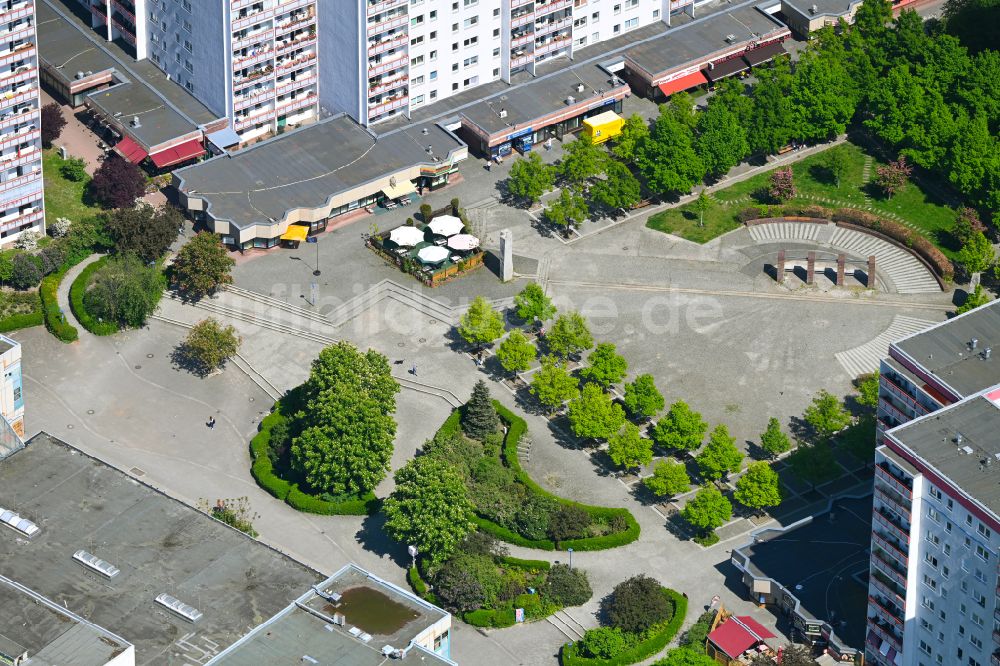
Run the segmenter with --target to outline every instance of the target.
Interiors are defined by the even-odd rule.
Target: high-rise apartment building
[[[243,142],[318,118],[318,80],[317,11],[316,0],[233,0],[209,7],[189,0],[79,0],[91,11],[94,27],[109,39],[120,39],[133,46],[136,59],[149,59],[215,113],[228,118]],[[330,21],[339,20],[337,6],[330,4]]]
[[[991,347],[1000,341],[1000,307],[992,303],[892,344],[881,369],[873,506],[872,542],[866,650],[867,663],[889,666],[917,666],[948,665],[975,666],[1000,665],[1000,485],[996,476],[1000,470],[1000,367]]]
[[[0,146],[0,244],[7,244],[24,232],[31,229],[44,234],[44,207],[40,126],[40,96],[34,0],[6,0],[0,4],[0,30],[4,39],[0,46]]]
[[[321,14],[336,1],[337,21],[325,22],[320,46],[321,68],[320,100],[325,108],[344,111],[364,124],[376,123],[494,81],[509,81],[520,72],[534,73],[535,66],[553,58],[573,56],[574,50],[611,39],[643,26],[669,21],[669,15],[693,4],[683,0],[321,0]]]

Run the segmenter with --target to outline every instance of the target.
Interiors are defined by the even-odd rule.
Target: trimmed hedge
[[[84,303],[84,296],[94,274],[108,263],[110,255],[106,255],[100,259],[86,266],[72,283],[69,294],[70,308],[77,320],[86,330],[95,335],[102,336],[112,335],[120,330],[117,324],[113,322],[100,322],[87,312]]]
[[[536,540],[528,539],[519,534],[484,517],[475,514],[472,519],[479,529],[501,540],[511,544],[524,547],[551,551],[556,549],[555,543],[549,539]]]
[[[577,654],[578,643],[567,644],[562,647],[560,653],[560,663],[564,666],[624,666],[640,662],[662,651],[678,633],[686,617],[688,600],[681,594],[668,588],[662,588],[664,592],[670,599],[674,607],[674,613],[670,620],[661,629],[629,649],[610,659],[590,658]]]
[[[551,563],[543,560],[529,560],[516,558],[508,556],[497,556],[496,560],[502,565],[509,568],[514,568],[529,571],[549,571],[551,568]]]
[[[252,460],[251,473],[258,485],[274,497],[285,502],[297,510],[322,515],[369,515],[377,512],[380,506],[380,502],[371,491],[361,497],[334,502],[321,499],[301,491],[295,483],[282,479],[275,474],[268,453],[271,429],[277,422],[288,420],[281,412],[281,401],[275,403],[274,411],[262,420],[258,432],[250,442],[250,451]]]
[[[463,621],[472,626],[486,628],[503,628],[513,626],[516,622],[515,612],[513,608],[507,609],[478,609],[473,611],[469,611],[462,614]]]
[[[21,329],[42,325],[45,321],[44,312],[40,309],[30,313],[15,314],[0,321],[0,333],[5,333]]]
[[[67,343],[78,340],[78,330],[71,324],[65,321],[64,314],[60,312],[57,297],[58,288],[63,277],[71,266],[65,264],[60,270],[43,278],[39,290],[42,305],[45,324],[48,330],[60,340]]]

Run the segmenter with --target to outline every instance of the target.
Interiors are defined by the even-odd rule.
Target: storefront
[[[543,119],[539,122],[518,130],[510,134],[489,146],[489,153],[492,158],[504,158],[516,151],[524,156],[536,146],[552,139],[562,140],[567,134],[572,134],[581,130],[586,119],[611,111],[621,115],[623,98],[610,97],[601,100],[569,117],[547,122]]]

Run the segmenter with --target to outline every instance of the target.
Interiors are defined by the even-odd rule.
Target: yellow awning
[[[304,225],[293,224],[288,227],[285,233],[280,236],[281,240],[296,241],[302,242],[308,237],[309,227]]]
[[[404,180],[394,185],[390,185],[381,189],[387,198],[392,199],[396,199],[409,194],[416,192],[416,186],[409,180]]]

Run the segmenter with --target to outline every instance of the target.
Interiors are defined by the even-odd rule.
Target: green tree
[[[777,58],[763,68],[755,68],[758,81],[751,91],[752,106],[747,128],[748,145],[752,154],[762,155],[775,154],[791,140],[795,120],[790,94],[793,81],[788,58]]]
[[[621,162],[630,162],[634,161],[638,147],[649,135],[649,128],[646,120],[638,114],[634,114],[626,119],[620,135],[614,139],[614,143],[611,151]]]
[[[657,422],[652,431],[652,437],[655,443],[663,448],[687,451],[697,449],[701,444],[709,425],[701,418],[701,414],[693,410],[683,401],[678,401],[672,404],[667,414]]]
[[[978,282],[978,275],[985,271],[995,262],[995,252],[993,246],[982,232],[977,232],[972,234],[968,242],[964,245],[956,256],[957,260],[971,277],[974,283]]]
[[[556,313],[556,309],[551,300],[545,293],[544,288],[534,282],[530,282],[513,298],[518,317],[525,321],[545,321],[551,319]]]
[[[496,355],[499,362],[506,371],[514,374],[528,370],[537,353],[536,348],[520,330],[515,329],[497,346]]]
[[[596,347],[588,356],[588,366],[580,369],[580,376],[586,381],[595,383],[603,388],[607,388],[621,381],[627,374],[628,364],[625,358],[618,354],[614,343],[599,343]]]
[[[943,15],[945,26],[948,33],[957,37],[971,52],[976,53],[987,50],[997,50],[996,36],[1000,34],[1000,2],[996,0],[948,0],[945,5]]]
[[[154,267],[147,266],[133,256],[113,257],[93,275],[92,281],[83,298],[84,306],[89,314],[104,321],[117,323],[120,327],[141,327],[155,310],[164,290],[164,282],[162,274]]]
[[[648,490],[658,497],[666,497],[675,496],[690,490],[690,479],[684,465],[672,460],[661,460],[656,465],[651,476],[644,479],[643,483]]]
[[[584,537],[592,521],[589,513],[580,506],[573,504],[562,504],[552,512],[549,520],[548,535],[553,541],[560,542]]]
[[[292,463],[313,490],[337,496],[359,496],[372,490],[385,476],[389,470],[396,430],[396,423],[372,395],[362,391],[354,391],[358,386],[346,383],[310,399],[299,419],[304,427],[299,436],[294,439],[291,447]]]
[[[378,402],[384,413],[394,413],[396,407],[395,396],[400,390],[400,386],[391,375],[391,371],[387,357],[374,350],[362,352],[350,342],[342,341],[324,348],[312,363],[309,376],[304,385],[307,399],[311,399],[331,390],[342,388],[346,384],[354,386],[353,390],[369,394]]]
[[[608,440],[608,454],[614,464],[627,470],[649,464],[652,459],[652,443],[649,439],[642,437],[638,427],[630,423],[626,423],[624,428],[613,434]]]
[[[500,420],[488,388],[484,380],[480,379],[475,383],[470,399],[464,406],[461,420],[462,428],[469,437],[482,441],[490,434],[500,431]]]
[[[594,144],[590,138],[584,135],[580,135],[575,140],[564,145],[564,154],[558,166],[560,175],[568,182],[578,186],[602,173],[608,158],[607,153],[599,146]]]
[[[692,205],[699,214],[699,226],[704,227],[704,214],[711,208],[712,202],[703,188]]]
[[[857,400],[858,404],[872,411],[876,409],[878,405],[879,394],[880,376],[879,370],[874,372],[863,374],[856,378],[854,383],[859,393]]]
[[[730,435],[727,427],[723,424],[718,424],[709,436],[708,444],[696,457],[700,473],[704,478],[714,480],[721,478],[727,474],[739,471],[744,455],[735,445],[735,439]]]
[[[732,517],[732,506],[728,499],[714,486],[704,486],[685,505],[681,513],[682,517],[703,533],[707,533],[724,524]]]
[[[609,439],[623,424],[625,420],[624,413],[621,407],[612,401],[611,397],[595,384],[585,384],[579,397],[569,403],[568,410],[568,416],[573,433],[578,437],[586,439]]]
[[[779,505],[782,500],[782,495],[778,475],[766,461],[758,461],[749,464],[746,472],[737,481],[734,498],[746,507],[758,511],[765,508]]]
[[[223,245],[218,235],[208,232],[201,232],[180,248],[171,267],[171,275],[179,290],[187,297],[198,298],[213,293],[223,285],[232,283],[231,271],[235,262]]]
[[[549,223],[567,230],[587,219],[589,212],[586,200],[578,193],[567,187],[561,190],[559,197],[551,201],[544,212],[545,218]]]
[[[544,590],[546,596],[551,600],[561,606],[578,606],[587,602],[594,595],[585,570],[578,568],[572,568],[564,564],[554,564],[549,570],[546,578]]]
[[[790,95],[797,137],[806,141],[817,142],[833,138],[844,132],[856,109],[857,95],[849,78],[842,54],[832,51],[807,49],[800,57],[795,67],[792,87]]]
[[[711,98],[706,110],[698,115],[697,130],[696,151],[704,166],[705,172],[710,177],[720,177],[742,161],[749,152],[746,129],[737,116],[730,108],[723,97]]]
[[[838,475],[839,468],[828,440],[822,440],[810,446],[800,444],[788,459],[793,473],[801,479],[813,485],[826,481]]]
[[[846,148],[841,145],[831,149],[826,152],[825,167],[833,177],[837,188],[840,188],[842,179],[847,176],[851,166],[851,159]]]
[[[654,124],[649,136],[639,146],[636,152],[636,165],[640,173],[644,177],[649,188],[663,194],[688,192],[696,183],[701,181],[705,173],[705,167],[694,147],[694,137],[692,128],[677,118],[676,114],[664,106]]]
[[[633,418],[642,419],[652,418],[665,407],[665,399],[657,388],[653,376],[649,374],[641,374],[634,381],[625,385],[623,402],[627,411]]]
[[[199,322],[192,327],[181,346],[181,351],[184,357],[193,367],[198,374],[206,375],[219,368],[223,367],[228,359],[236,355],[241,343],[241,339],[233,326],[224,326],[212,317]]]
[[[956,314],[962,314],[990,302],[991,300],[988,294],[983,288],[981,284],[977,284],[971,293],[967,293],[964,302],[956,309]]]
[[[674,611],[673,604],[664,592],[662,587],[658,581],[646,575],[636,575],[616,585],[611,594],[603,601],[601,610],[612,626],[632,634],[641,634],[657,623],[669,621]]]
[[[578,380],[569,373],[563,364],[559,363],[552,357],[543,357],[541,367],[532,377],[530,391],[542,405],[548,408],[550,412],[554,411],[566,401],[575,399],[579,395]]]
[[[620,629],[616,627],[598,627],[586,631],[580,642],[583,653],[594,659],[610,660],[626,650],[629,646],[629,637]]]
[[[507,183],[507,189],[514,196],[533,204],[546,192],[553,188],[555,177],[554,169],[549,165],[544,164],[540,156],[533,151],[528,157],[516,160],[512,166]]]
[[[10,276],[9,280],[14,288],[20,290],[24,290],[31,289],[38,286],[43,276],[40,266],[40,262],[35,256],[22,252],[18,250],[12,257],[11,261]]]
[[[120,254],[133,254],[146,263],[155,261],[162,257],[176,237],[183,224],[183,218],[177,209],[169,206],[162,206],[158,208],[143,203],[136,206],[116,210],[102,214],[102,225],[116,252]]]
[[[552,353],[563,358],[570,357],[588,349],[593,346],[593,338],[586,321],[579,312],[573,312],[560,315],[553,324],[550,330],[546,335],[547,345]]]
[[[776,457],[791,449],[791,443],[788,437],[781,429],[780,423],[777,418],[771,417],[768,422],[765,432],[761,434],[760,438],[761,448],[771,456]]]
[[[416,546],[421,554],[433,563],[445,560],[462,540],[473,528],[474,507],[468,497],[466,486],[459,474],[448,464],[428,456],[420,456],[411,460],[395,474],[396,490],[384,501],[383,510],[386,517],[385,529],[391,538],[403,544]]]
[[[617,161],[609,161],[605,169],[606,179],[597,181],[590,189],[589,195],[592,199],[609,210],[630,209],[641,201],[641,188],[639,180],[635,177],[629,167]]]
[[[491,343],[502,336],[504,332],[504,325],[502,316],[481,296],[477,296],[472,302],[465,314],[461,316],[458,328],[459,334],[467,343],[481,347]]]
[[[825,390],[821,390],[804,412],[804,419],[813,429],[820,440],[827,440],[835,434],[848,426],[851,422],[850,414],[843,405],[842,401]]]
[[[716,666],[717,662],[714,659],[703,652],[698,652],[692,649],[684,647],[678,647],[668,651],[664,658],[654,663],[654,666]]]

